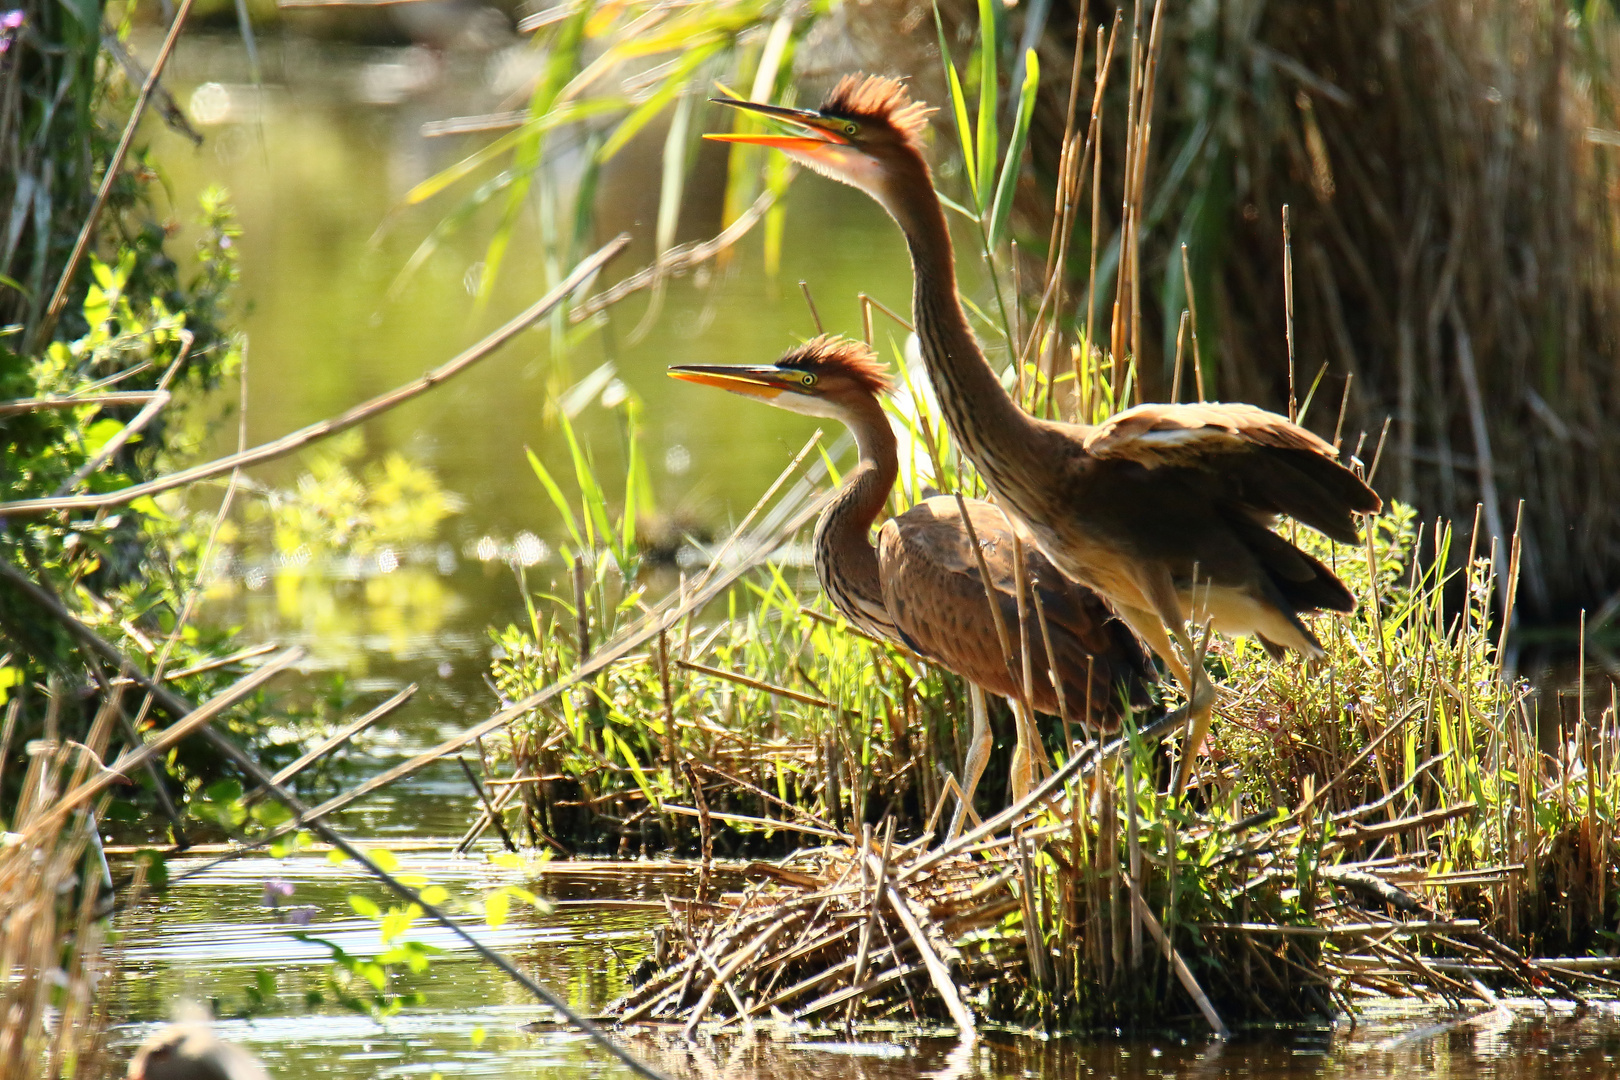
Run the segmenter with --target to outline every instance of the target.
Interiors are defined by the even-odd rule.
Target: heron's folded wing
[[[1249,405],[1212,403],[1197,405],[1146,404],[1122,412],[1092,431],[1083,442],[1085,450],[1098,459],[1130,461],[1148,468],[1173,467],[1206,471],[1221,490],[1221,500],[1262,521],[1271,515],[1284,514],[1343,543],[1356,541],[1355,513],[1375,513],[1382,507],[1378,495],[1340,461],[1332,445],[1283,417]]]

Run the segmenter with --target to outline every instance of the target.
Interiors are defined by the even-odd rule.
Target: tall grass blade
[[[950,92],[953,116],[957,132],[962,161],[970,192],[976,206],[979,200],[973,134],[969,122],[965,95],[954,63],[950,58],[950,53],[937,5],[934,11],[942,64]]]
[[[989,245],[992,251],[997,249],[1007,229],[1036,98],[1039,80],[1039,62],[1035,50],[1030,49],[1025,56],[1025,74],[1014,129],[995,192],[989,236]]]
[[[690,51],[665,79],[663,84],[655,94],[636,109],[617,127],[598,153],[598,161],[607,162],[684,90],[684,79],[723,48],[725,41],[714,41]]]
[[[991,194],[990,178],[995,175],[999,148],[998,91],[998,47],[995,12],[998,0],[979,0],[981,47],[978,128],[976,137],[977,153],[976,175],[983,180],[977,190],[977,209],[981,215],[988,211]]]
[[[525,453],[530,465],[561,517],[576,548],[582,550],[586,547],[585,539],[581,534],[569,503],[549,471],[531,449],[526,448]]]

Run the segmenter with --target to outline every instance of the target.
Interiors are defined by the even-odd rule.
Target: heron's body
[[[687,366],[670,369],[673,376],[746,394],[785,408],[839,419],[854,433],[860,456],[816,526],[813,546],[818,577],[834,606],[863,632],[901,644],[988,692],[1020,702],[1024,697],[1020,643],[1030,644],[1030,705],[1106,731],[1116,728],[1126,708],[1146,706],[1154,670],[1140,642],[1095,593],[1064,577],[999,508],[982,500],[934,496],[882,524],[875,547],[870,533],[898,476],[897,442],[877,399],[881,386],[876,360],[863,345],[821,338],[789,353],[774,367]],[[1023,789],[1035,764],[1045,760],[1032,725],[1021,719],[1014,787]],[[1018,660],[1009,667],[962,512],[964,507],[982,552],[992,594]],[[970,793],[987,754],[988,729],[976,735],[965,784]],[[1023,625],[1019,620],[1017,561],[1021,554],[1026,594]],[[800,384],[804,375],[814,375],[813,387]]]
[[[1355,513],[1377,512],[1380,499],[1337,459],[1335,449],[1286,418],[1243,404],[1143,405],[1094,426],[1044,421],[1026,414],[1008,394],[975,340],[958,297],[951,239],[918,140],[929,112],[893,80],[850,76],[816,112],[732,102],[799,125],[802,136],[718,136],[723,139],[777,146],[825,175],[859,187],[885,207],[904,233],[914,270],[914,315],[921,351],[952,438],[983,475],[999,502],[1021,518],[1057,569],[1099,591],[1176,673],[1198,718],[1181,773],[1206,732],[1214,687],[1176,656],[1169,637],[1174,634],[1190,661],[1194,653],[1185,629],[1188,618],[1229,633],[1258,634],[1274,652],[1285,647],[1315,657],[1322,649],[1299,615],[1316,610],[1353,611],[1354,600],[1329,569],[1267,527],[1283,514],[1339,540],[1355,540]]]
[[[985,560],[997,604],[1015,652],[1027,636],[1031,658],[1033,709],[1069,718],[1103,731],[1116,729],[1126,701],[1138,709],[1149,703],[1146,691],[1153,678],[1150,660],[1128,627],[1121,623],[1097,594],[1061,574],[1023,530],[1018,540],[1026,584],[1025,623],[1020,629],[1013,529],[1000,508],[982,500],[963,500]],[[1021,672],[1009,673],[967,530],[955,496],[934,496],[881,526],[877,551],[885,605],[895,621],[901,641],[918,654],[936,661],[989,692],[1016,700],[1024,695]],[[1050,637],[1056,663],[1047,660],[1044,637]],[[1057,671],[1062,700],[1047,673]],[[1040,596],[1040,609],[1035,611],[1033,595]]]

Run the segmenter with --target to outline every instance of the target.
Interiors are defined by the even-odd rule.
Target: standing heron
[[[914,272],[914,317],[921,350],[951,435],[1001,502],[1021,518],[1059,571],[1096,589],[1164,660],[1182,683],[1194,721],[1175,784],[1180,792],[1208,729],[1216,691],[1195,656],[1187,629],[1189,619],[1228,634],[1255,634],[1274,655],[1288,648],[1313,659],[1325,653],[1300,614],[1317,611],[1353,612],[1355,599],[1329,568],[1268,528],[1283,514],[1342,543],[1357,541],[1355,514],[1380,511],[1379,496],[1340,463],[1335,448],[1284,417],[1244,404],[1147,404],[1123,411],[1097,425],[1044,421],[1025,413],[1008,393],[976,342],[958,297],[951,238],[919,141],[931,110],[892,78],[845,77],[817,111],[730,100],[719,101],[794,125],[794,135],[709,135],[712,139],[777,147],[823,175],[859,188],[878,200],[905,233]],[[1176,657],[1172,635],[1188,661]]]
[[[1029,641],[1031,707],[1039,711],[1077,718],[1097,729],[1114,730],[1126,708],[1146,706],[1154,672],[1146,651],[1096,594],[1061,575],[1024,534],[1020,536],[1025,586],[1040,604],[1026,603],[1021,633],[1013,530],[999,508],[983,501],[936,495],[882,524],[876,549],[869,536],[898,476],[897,442],[878,398],[892,388],[880,360],[862,343],[823,335],[788,352],[773,365],[681,365],[668,369],[673,378],[728,390],[791,411],[836,419],[853,433],[860,458],[817,523],[813,545],[817,575],[833,605],[863,632],[904,646],[966,679],[974,689],[974,729],[964,772],[963,807],[968,806],[988,760],[991,738],[980,690],[1005,696],[1013,703],[1018,737],[1011,774],[1014,799],[1021,799],[1033,785],[1033,773],[1045,758],[1032,718],[1021,704],[1025,694],[1021,663],[1011,666],[998,638],[985,587],[961,511],[964,507],[982,551],[991,589],[1016,649],[1019,638]]]

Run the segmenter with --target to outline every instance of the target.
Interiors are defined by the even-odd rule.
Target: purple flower
[[[20,9],[15,9],[0,15],[0,30],[10,31],[20,28],[26,20],[26,13]]]
[[[291,897],[296,889],[292,883],[282,879],[269,878],[264,880],[264,890],[263,907],[278,908],[280,900]]]

